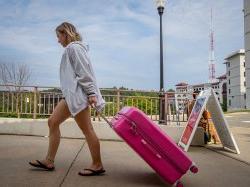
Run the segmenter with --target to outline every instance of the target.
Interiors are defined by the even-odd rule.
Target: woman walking
[[[52,114],[48,119],[49,133],[49,143],[47,155],[43,160],[35,160],[28,163],[35,167],[42,168],[51,171],[55,169],[54,161],[60,141],[60,131],[59,126],[64,121],[71,116],[73,117],[86,138],[92,159],[92,163],[89,167],[79,171],[79,175],[88,176],[99,175],[105,172],[101,159],[100,148],[100,143],[91,123],[90,109],[89,105],[95,105],[97,110],[100,111],[104,108],[105,104],[97,84],[93,69],[87,51],[87,46],[81,42],[81,37],[76,30],[75,26],[65,21],[56,28],[56,34],[59,42],[65,49],[65,50],[62,56],[60,67],[60,81],[62,93],[64,98],[57,104]]]

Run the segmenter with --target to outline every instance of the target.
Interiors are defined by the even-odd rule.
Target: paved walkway
[[[70,139],[62,139],[59,148],[55,164],[57,169],[52,172],[48,172],[33,168],[28,165],[28,161],[34,159],[40,159],[45,155],[47,148],[48,138],[40,137],[26,136],[0,135],[0,166],[1,164],[0,176],[1,186],[52,186],[82,186],[101,187],[105,186],[110,187],[115,186],[125,187],[154,186],[170,186],[162,181],[152,169],[123,142],[101,141],[102,157],[106,171],[106,175],[97,177],[84,177],[77,175],[78,171],[84,167],[87,167],[91,160],[87,145],[84,140]],[[250,166],[246,164],[222,155],[203,147],[191,147],[189,154],[198,165],[200,170],[198,174],[189,173],[183,177],[182,181],[185,186],[222,187],[220,186],[240,187],[249,187],[250,183]]]
[[[97,177],[82,177],[77,174],[80,169],[87,167],[91,160],[88,148],[85,140],[77,139],[61,139],[61,141],[55,163],[56,167],[55,171],[51,172],[35,169],[28,165],[28,161],[35,159],[42,159],[46,153],[48,144],[48,138],[44,137],[7,135],[0,135],[0,186],[8,187],[17,186],[34,186],[38,187],[67,186],[115,187],[164,186],[170,186],[162,181],[160,177],[135,153],[123,142],[111,141],[101,141],[101,147],[103,163],[107,171],[106,175]],[[193,160],[197,163],[199,170],[198,174],[187,173],[182,179],[184,186],[189,187],[220,187],[224,186],[237,187],[250,187],[250,124],[244,121],[250,121],[250,116],[248,112],[247,114],[231,114],[227,115],[228,122],[241,151],[241,155],[232,154],[224,151],[217,147],[191,147],[188,153]]]

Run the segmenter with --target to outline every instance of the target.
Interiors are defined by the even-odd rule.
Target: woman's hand
[[[90,96],[89,95],[88,100],[89,103],[92,107],[94,103],[94,105],[95,107],[97,103],[97,99],[96,96]]]

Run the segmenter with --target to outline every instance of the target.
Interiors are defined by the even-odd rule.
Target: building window
[[[229,106],[231,106],[231,100],[229,100]]]
[[[230,80],[229,78],[228,83],[230,86]]]
[[[244,81],[244,86],[246,86],[246,81]]]
[[[228,90],[230,95],[231,92],[231,89]]]
[[[245,61],[244,63],[244,68],[245,66]]]
[[[228,64],[228,67],[230,67],[230,62],[226,63]]]
[[[244,72],[244,77],[246,77],[246,72]]]
[[[228,71],[228,76],[230,76],[230,71]]]
[[[244,94],[244,98],[246,101],[246,94]]]

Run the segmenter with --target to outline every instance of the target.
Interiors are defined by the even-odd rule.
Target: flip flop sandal
[[[52,171],[56,168],[54,167],[48,167],[44,164],[38,160],[35,161],[39,164],[35,164],[31,162],[29,162],[30,165],[38,168],[42,168],[48,170],[48,171]]]
[[[85,171],[89,171],[92,173],[83,173],[79,172],[78,174],[82,176],[96,176],[101,175],[106,172],[105,171],[102,167],[101,169],[97,170],[89,169],[84,169]]]

